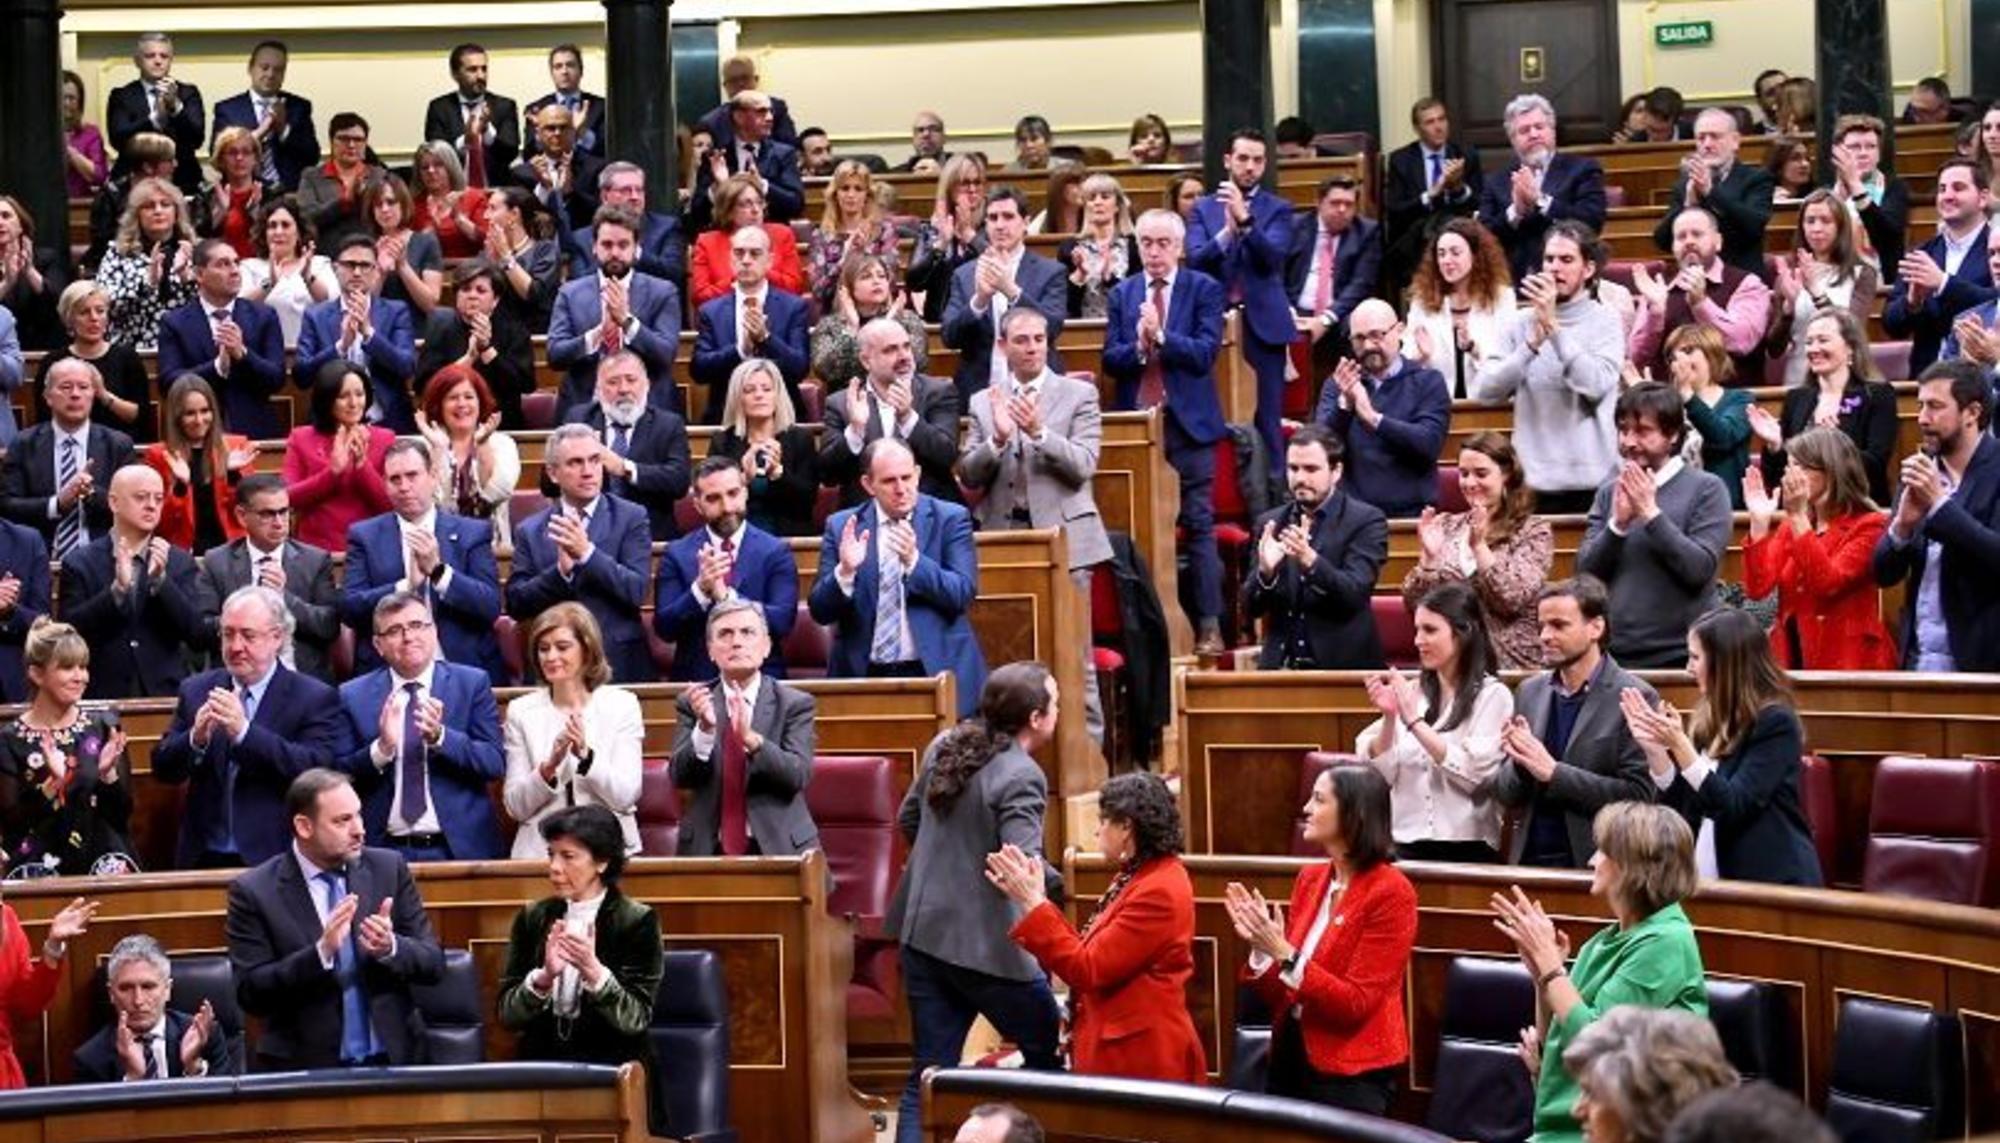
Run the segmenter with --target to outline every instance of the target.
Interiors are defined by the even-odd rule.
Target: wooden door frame
[[[1505,138],[1473,140],[1467,133],[1469,127],[1462,112],[1464,91],[1450,78],[1461,71],[1448,65],[1450,41],[1458,23],[1456,17],[1461,9],[1515,2],[1511,0],[1431,0],[1430,24],[1431,52],[1431,91],[1444,100],[1453,113],[1455,133],[1464,136],[1467,144],[1487,148],[1507,146]],[[1619,53],[1619,0],[1595,0],[1605,17],[1601,24],[1599,51],[1612,76],[1611,90],[1615,99],[1623,99],[1622,69]],[[1576,137],[1564,128],[1575,119],[1559,119],[1559,146],[1573,146],[1602,141],[1595,138]],[[1616,105],[1598,112],[1616,114]],[[1605,130],[1611,126],[1606,115]]]

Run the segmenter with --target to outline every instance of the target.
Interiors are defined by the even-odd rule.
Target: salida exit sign
[[[1704,20],[1690,20],[1656,24],[1654,28],[1656,45],[1663,48],[1681,48],[1713,45],[1714,39],[1713,21]]]

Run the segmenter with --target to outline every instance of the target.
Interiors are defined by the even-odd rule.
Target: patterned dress
[[[117,725],[115,713],[90,710],[63,729],[45,732],[26,727],[18,718],[0,730],[0,839],[9,869],[25,865],[43,865],[53,873],[67,876],[88,875],[99,860],[113,854],[130,855],[127,839],[131,807],[129,760],[120,758],[116,781],[100,780],[97,762]]]

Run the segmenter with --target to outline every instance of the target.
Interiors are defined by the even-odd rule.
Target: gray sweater
[[[1624,329],[1615,311],[1581,294],[1557,307],[1558,330],[1536,350],[1529,349],[1528,336],[1536,317],[1532,308],[1521,309],[1507,327],[1499,356],[1475,375],[1467,388],[1473,400],[1514,402],[1512,441],[1519,453],[1528,485],[1538,491],[1559,492],[1596,488],[1617,465],[1614,411],[1625,350]]]
[[[1721,479],[1708,472],[1684,467],[1657,490],[1658,515],[1648,522],[1635,521],[1623,537],[1611,530],[1613,479],[1599,489],[1588,517],[1586,534],[1577,556],[1577,569],[1601,578],[1609,587],[1610,648],[1617,661],[1632,669],[1677,668],[1686,665],[1686,636],[1693,622],[1717,606],[1715,579],[1734,527],[1727,488]]]

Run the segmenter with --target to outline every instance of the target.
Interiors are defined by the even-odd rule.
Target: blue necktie
[[[1442,153],[1433,153],[1429,156],[1430,162],[1430,181],[1433,186],[1439,183],[1442,177]]]
[[[367,999],[362,984],[354,941],[354,929],[350,927],[348,938],[339,946],[334,969],[342,997],[341,1059],[344,1064],[356,1064],[366,1061],[372,1054],[373,1033],[370,1025]],[[323,871],[314,878],[323,885],[326,910],[331,913],[346,895],[345,877],[339,872]]]
[[[399,811],[405,826],[412,831],[427,812],[428,801],[423,762],[426,749],[418,719],[420,683],[412,681],[404,684],[405,700],[402,724],[402,737],[399,764]]]
[[[58,561],[84,542],[84,502],[80,497],[75,506],[68,512],[59,517],[56,526],[53,556]],[[78,475],[80,464],[76,437],[64,435],[58,455],[56,492],[60,494]]]
[[[905,605],[903,566],[882,538],[878,538],[878,572],[876,622],[871,649],[871,661],[883,664],[901,662],[901,634]],[[884,530],[893,523],[885,518],[879,526]]]

